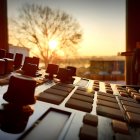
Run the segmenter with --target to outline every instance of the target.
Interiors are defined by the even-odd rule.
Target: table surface
[[[41,140],[46,139],[55,140],[57,139],[62,140],[60,139],[69,140],[78,140],[80,139],[79,135],[80,131],[80,129],[83,125],[83,118],[86,114],[90,114],[94,115],[98,117],[97,136],[97,140],[105,140],[103,139],[113,140],[113,137],[116,135],[112,128],[111,122],[114,119],[106,116],[103,116],[98,114],[96,109],[97,107],[97,100],[98,92],[105,92],[106,94],[105,82],[98,81],[99,83],[99,91],[95,91],[93,89],[93,85],[95,80],[86,79],[79,77],[75,77],[75,80],[73,84],[73,88],[60,104],[56,104],[49,102],[45,101],[41,101],[37,99],[35,104],[30,107],[34,110],[32,115],[27,118],[26,117],[26,122],[23,123],[21,120],[18,122],[18,126],[17,125],[10,122],[10,117],[6,116],[6,123],[8,123],[14,126],[10,126],[11,128],[13,127],[13,129],[17,127],[21,125],[24,129],[23,128],[21,132],[16,133],[8,132],[3,128],[3,124],[8,125],[8,124],[3,123],[3,113],[1,110],[0,119],[0,139],[11,140],[23,139],[28,140],[32,139],[36,140],[39,139]],[[66,106],[67,103],[71,97],[75,92],[78,88],[91,89],[93,90],[91,94],[95,94],[94,95],[92,106],[92,110],[90,112],[82,111],[78,109],[71,108]],[[61,83],[55,83],[57,82],[47,80],[46,82],[36,87],[35,94],[37,98],[43,91]],[[128,124],[129,129],[130,133],[131,139],[138,140],[140,136],[140,127],[138,126],[132,126]],[[1,109],[3,103],[7,103],[3,99],[3,95],[7,90],[8,85],[3,85],[5,86],[0,86],[0,97]],[[110,84],[113,91],[113,94],[117,101],[118,101],[118,97],[120,96],[118,90],[117,92],[116,84]],[[126,119],[123,121],[127,123]],[[12,116],[15,114],[11,114]],[[67,84],[70,85],[72,84]]]

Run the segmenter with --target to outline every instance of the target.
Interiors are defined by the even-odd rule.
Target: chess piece
[[[30,106],[28,106],[21,108],[20,106],[17,110],[17,106],[16,108],[15,105],[10,103],[5,103],[7,104],[2,104],[0,110],[0,118],[1,116],[0,123],[0,129],[5,132],[9,133],[16,134],[20,133],[24,131],[27,125],[29,118],[33,113],[33,111]]]
[[[0,59],[5,58],[6,54],[6,50],[4,49],[0,49]]]
[[[18,106],[24,106],[32,104],[34,104],[36,100],[35,99],[34,94],[36,85],[36,81],[33,79],[25,77],[15,75],[11,76],[11,77],[9,81],[9,84],[7,92],[3,95],[3,99],[10,103],[14,104]]]
[[[73,76],[76,76],[76,67],[71,66],[67,66],[67,68],[69,71],[69,82],[73,83],[75,79]]]
[[[28,64],[25,64],[23,72],[24,75],[35,77],[36,76],[37,68],[38,68],[36,64],[26,63]]]
[[[76,67],[71,66],[67,66],[67,69],[71,70],[70,71],[71,76],[76,76]]]
[[[6,63],[4,59],[0,59],[0,75],[4,75],[5,73],[5,67]]]
[[[15,70],[20,69],[22,64],[23,54],[17,53],[15,54],[14,63],[14,68]]]
[[[55,64],[48,64],[48,66],[46,72],[47,73],[50,75],[44,77],[47,78],[51,80],[53,79],[55,73],[56,75],[58,72],[59,66]]]
[[[6,62],[5,65],[5,74],[7,74],[11,73],[14,69],[14,60],[9,58],[4,58],[5,62]]]
[[[56,78],[58,79],[63,83],[69,83],[70,82],[69,79],[70,74],[70,70],[66,68],[59,68],[58,74],[57,74]]]

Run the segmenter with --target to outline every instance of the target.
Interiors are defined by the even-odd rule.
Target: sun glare
[[[49,43],[49,47],[52,51],[53,50],[58,46],[58,41],[56,40],[50,40]]]

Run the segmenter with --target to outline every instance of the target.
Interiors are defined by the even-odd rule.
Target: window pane
[[[30,4],[38,5],[46,7],[47,6],[53,10],[60,9],[58,10],[63,11],[69,15],[78,22],[79,26],[82,31],[82,38],[75,48],[71,45],[70,49],[62,50],[58,50],[63,46],[62,39],[60,39],[61,34],[57,39],[51,38],[47,43],[50,51],[48,55],[53,53],[53,57],[56,59],[50,60],[48,57],[48,62],[53,62],[63,66],[69,65],[73,65],[79,68],[77,72],[78,76],[83,76],[92,78],[92,75],[99,75],[104,73],[111,75],[115,73],[116,75],[123,74],[124,78],[124,58],[118,57],[118,53],[125,51],[126,41],[125,43],[126,38],[125,33],[125,19],[126,15],[125,11],[126,7],[126,0],[65,0],[42,0],[38,1],[32,0],[8,0],[8,6],[9,28],[9,44],[12,44],[14,46],[18,46],[27,47],[30,55],[38,55],[39,53],[38,48],[32,47],[31,43],[23,41],[27,36],[24,38],[22,35],[20,39],[20,31],[17,33],[14,29],[12,22],[11,24],[11,19],[16,20],[19,14],[21,14],[21,10],[18,9],[27,3]],[[95,68],[98,67],[95,63],[93,67],[92,64],[93,61],[97,60],[97,58],[103,61],[103,65],[99,66],[100,68],[98,74]],[[103,70],[105,63],[104,61],[110,61],[112,59],[113,63],[106,64],[108,68]],[[46,22],[51,22],[51,19],[47,20],[46,18]],[[35,17],[39,20],[42,17]],[[67,34],[67,39],[70,33],[65,33]],[[20,20],[16,21],[21,24]],[[35,28],[36,24],[31,27]],[[38,29],[38,33],[42,34]],[[18,35],[18,39],[14,37]],[[49,28],[47,31],[49,34]],[[32,39],[29,36],[28,39]],[[53,51],[57,49],[57,52]],[[74,38],[79,37],[78,35]],[[43,40],[41,37],[40,40]],[[43,41],[39,44],[43,43]],[[41,61],[44,62],[44,60]]]

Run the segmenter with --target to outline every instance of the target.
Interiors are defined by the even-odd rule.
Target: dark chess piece
[[[32,64],[36,64],[37,66],[37,71],[39,69],[39,65],[40,59],[39,58],[34,56],[32,59]]]
[[[7,92],[3,95],[3,99],[10,103],[14,104],[18,106],[24,106],[32,104],[34,104],[36,100],[35,99],[34,94],[36,85],[36,81],[33,79],[25,77],[14,75],[10,77],[9,84]]]
[[[16,134],[20,133],[24,131],[27,125],[29,118],[33,113],[33,111],[30,106],[20,107],[15,106],[15,104],[7,103],[8,104],[3,104],[1,105],[0,114],[0,129],[5,132],[9,133]]]
[[[21,68],[22,64],[23,54],[19,53],[17,53],[15,54],[14,63],[14,70],[17,70]]]
[[[14,58],[14,54],[9,52],[6,52],[6,56],[4,57],[12,59]]]
[[[4,75],[5,73],[5,67],[6,63],[4,59],[0,59],[0,75]]]
[[[72,84],[74,82],[75,78],[72,77],[75,76],[76,76],[76,67],[71,66],[67,66],[67,68],[69,71],[68,70],[69,74],[69,80]]]
[[[66,83],[68,80],[68,70],[65,68],[59,68],[58,74],[57,74],[56,78],[60,80],[62,83]]]
[[[57,74],[56,78],[60,80],[63,84],[64,83],[72,84],[74,80],[74,78],[72,78],[72,73],[70,69],[64,68],[59,68],[58,74]]]
[[[6,50],[4,49],[0,49],[0,59],[1,59],[5,58],[6,54]]]
[[[71,76],[76,76],[76,67],[71,66],[67,66],[67,69],[71,70],[70,71]]]
[[[23,72],[23,75],[34,77],[35,77],[37,72],[38,66],[35,64],[28,63],[26,64],[25,64]]]
[[[28,121],[29,116],[33,113],[33,109],[28,105],[33,104],[36,102],[34,95],[36,85],[36,81],[33,79],[25,77],[14,75],[10,77],[9,84],[7,92],[3,95],[3,99],[9,103],[3,104],[1,105],[0,114],[1,119],[0,120],[0,126],[1,130],[2,130],[9,133],[18,133],[22,132],[25,128]]]
[[[6,63],[5,64],[5,74],[7,74],[11,73],[14,69],[14,60],[9,58],[2,58],[4,59]]]
[[[24,61],[23,65],[21,69],[24,71],[26,69],[26,65],[29,63],[33,64],[32,63],[32,57],[26,56],[24,60]]]
[[[59,66],[55,64],[48,64],[48,66],[46,70],[46,74],[47,73],[49,74],[44,77],[51,80],[54,78],[54,74],[57,74],[59,69]]]

